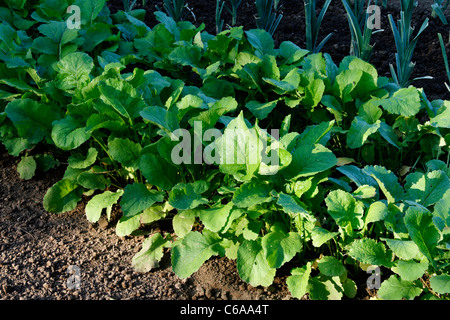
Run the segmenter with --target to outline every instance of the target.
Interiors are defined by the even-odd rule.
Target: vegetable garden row
[[[380,75],[369,62],[371,29],[366,28],[369,14],[355,16],[356,5],[365,1],[344,2],[352,29],[352,54],[337,63],[322,49],[318,31],[329,1],[316,13],[316,1],[305,1],[311,8],[307,25],[308,47],[303,49],[288,40],[276,47],[272,35],[276,30],[278,1],[258,1],[258,29],[247,30],[237,25],[221,31],[219,18],[216,35],[177,16],[177,8],[187,10],[183,1],[165,1],[165,6],[154,14],[159,23],[151,27],[144,23],[145,10],[132,10],[136,1],[124,1],[124,10],[111,14],[105,0],[0,1],[0,140],[10,154],[18,157],[17,171],[24,180],[31,179],[37,171],[45,172],[66,165],[64,177],[50,188],[43,199],[44,209],[55,214],[73,210],[83,199],[87,201],[85,218],[94,223],[103,215],[110,219],[112,210],[123,212],[115,227],[118,237],[145,233],[157,221],[170,221],[171,228],[148,235],[132,262],[136,271],[147,272],[157,267],[164,254],[170,253],[173,271],[181,278],[187,278],[212,256],[224,256],[235,261],[240,278],[253,286],[271,286],[278,269],[290,267],[287,286],[294,298],[326,299],[354,298],[357,290],[356,279],[368,278],[368,269],[385,276],[380,283],[373,281],[379,299],[449,299],[450,287],[450,153],[450,101],[428,99],[425,91],[412,85],[412,55],[422,29],[411,34],[410,1],[402,1],[401,21],[391,20],[398,52],[390,79]],[[445,44],[441,35],[442,63],[445,67]],[[227,1],[226,5],[236,9],[240,1]],[[445,4],[440,2],[440,14],[444,19]]]

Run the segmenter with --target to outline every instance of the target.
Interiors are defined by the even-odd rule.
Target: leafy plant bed
[[[364,298],[369,293],[383,299],[447,299],[449,278],[449,180],[450,101],[432,97],[407,75],[414,65],[396,55],[397,71],[391,66],[392,79],[379,73],[373,65],[351,54],[336,60],[308,36],[307,51],[290,40],[275,41],[272,35],[279,20],[263,24],[268,30],[236,26],[215,35],[204,30],[205,25],[175,20],[162,11],[154,12],[158,23],[145,25],[145,10],[110,11],[104,0],[72,2],[81,11],[80,29],[69,27],[65,0],[55,9],[53,2],[42,0],[38,6],[20,0],[3,9],[0,36],[5,40],[0,48],[0,140],[10,155],[17,158],[17,173],[27,183],[50,171],[58,175],[47,190],[43,190],[43,209],[64,218],[79,209],[91,224],[110,227],[119,239],[141,239],[128,267],[152,277],[170,264],[179,290],[196,278],[206,281],[201,272],[216,264],[229,270],[233,291],[207,290],[205,297],[233,298],[242,289],[259,288],[250,295],[320,300]],[[79,272],[86,259],[78,258],[68,269]],[[73,277],[69,285],[81,289],[81,278]],[[410,40],[397,36],[396,44]],[[4,217],[8,223],[14,211]],[[12,291],[6,283],[4,293]]]

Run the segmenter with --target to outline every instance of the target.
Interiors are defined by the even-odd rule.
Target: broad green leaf
[[[86,156],[84,156],[80,154],[75,154],[71,155],[68,159],[69,166],[75,169],[84,169],[94,164],[97,159],[98,151],[94,148],[89,148]]]
[[[317,106],[320,102],[322,98],[326,88],[324,81],[321,79],[314,79],[308,83],[305,88],[305,95],[301,101],[301,105],[307,108],[313,108]]]
[[[202,198],[200,194],[196,192],[192,184],[179,183],[174,186],[171,190],[169,194],[169,201],[170,205],[177,209],[182,210],[193,209],[203,204],[209,203],[207,199]]]
[[[168,190],[172,188],[179,179],[178,170],[161,157],[153,154],[145,154],[140,157],[139,162],[139,168],[144,176],[150,184],[154,185],[164,190]]]
[[[110,215],[113,205],[117,203],[119,199],[123,194],[123,190],[119,190],[116,192],[106,191],[100,194],[96,195],[91,199],[89,201],[86,206],[85,211],[88,221],[92,222],[96,222],[100,219],[103,209],[106,209],[107,216],[111,216]]]
[[[257,101],[253,100],[246,103],[246,108],[248,108],[256,118],[262,120],[267,118],[267,117],[277,105],[278,100],[273,101],[265,103],[261,103]]]
[[[418,172],[409,174],[406,179],[405,189],[407,190],[406,199],[420,203],[425,207],[428,207],[434,204],[443,198],[445,193],[450,189],[450,180],[444,172],[440,170],[437,170],[423,174]]]
[[[298,62],[305,56],[309,53],[309,51],[304,49],[302,49],[295,44],[290,41],[283,41],[280,45],[279,50],[278,48],[279,54],[279,55],[283,57],[285,59],[285,63],[288,64],[293,64]]]
[[[175,63],[179,64],[183,66],[189,66],[193,68],[198,68],[198,66],[202,57],[202,53],[201,48],[194,46],[181,46],[179,47],[175,47],[168,56],[168,59]]]
[[[270,232],[263,237],[261,244],[265,253],[265,257],[269,265],[269,267],[278,269],[284,264],[290,261],[294,257],[297,252],[301,251],[302,247],[302,240],[299,234],[294,232],[285,233],[283,230],[275,229]]]
[[[349,130],[347,134],[347,144],[351,149],[359,148],[366,142],[369,136],[378,131],[380,127],[380,120],[377,120],[374,124],[370,124],[360,117],[356,116],[352,122]]]
[[[44,197],[43,201],[44,209],[49,212],[54,213],[61,213],[70,211],[76,208],[77,204],[82,198],[82,188],[78,188],[80,187],[72,181],[67,179],[62,179],[53,185],[47,192]]]
[[[434,225],[432,219],[432,214],[429,212],[417,207],[409,207],[406,211],[404,218],[405,224],[411,238],[416,244],[421,252],[436,269],[436,263],[434,260],[434,252],[438,242],[440,239],[440,233]]]
[[[337,164],[337,158],[329,149],[320,144],[301,143],[294,152],[292,156],[292,161],[289,166],[282,171],[282,174],[289,179],[296,179],[303,177],[311,176],[331,168]]]
[[[35,175],[36,167],[37,167],[35,159],[31,156],[24,156],[26,157],[22,157],[21,161],[17,164],[17,170],[20,176],[20,178],[25,180],[29,180]]]
[[[119,162],[126,167],[130,167],[137,168],[138,166],[140,155],[142,148],[139,144],[132,141],[127,138],[115,138],[108,143],[108,151],[114,160]]]
[[[116,235],[120,237],[123,237],[131,235],[134,231],[138,230],[140,226],[140,219],[139,215],[138,215],[130,217],[122,216],[116,225]]]
[[[392,267],[391,257],[392,259],[392,252],[386,250],[384,244],[378,242],[370,238],[363,238],[365,239],[356,240],[350,245],[348,253],[351,257],[365,264],[376,265],[378,266],[381,265],[388,267]]]
[[[313,246],[317,248],[321,246],[328,241],[339,235],[339,232],[331,232],[323,228],[319,227],[315,227],[312,231],[312,240]]]
[[[213,232],[218,232],[222,230],[226,224],[230,216],[233,205],[230,201],[228,204],[220,206],[216,208],[207,209],[199,211],[199,217],[203,224],[204,224],[205,228]]]
[[[81,16],[82,20],[82,24],[84,24],[91,25],[100,13],[105,5],[106,1],[107,0],[76,0],[73,4],[80,7]]]
[[[362,169],[359,168],[353,165],[346,165],[344,166],[335,168],[337,169],[337,170],[346,176],[352,181],[359,187],[363,186],[364,185],[377,186],[377,182],[368,174]]]
[[[159,262],[163,256],[163,250],[168,240],[164,239],[160,233],[157,233],[145,239],[142,245],[142,249],[132,258],[132,266],[136,272],[148,272],[155,268],[159,267]]]
[[[251,30],[245,31],[248,40],[252,46],[256,49],[255,53],[258,57],[262,58],[265,54],[270,55],[276,55],[274,41],[270,34],[266,31],[261,29],[253,29]]]
[[[388,209],[387,205],[383,202],[382,201],[378,201],[371,204],[367,212],[367,214],[365,218],[365,226],[366,228],[369,223],[371,223],[384,220],[384,219],[388,214]]]
[[[195,221],[195,219],[198,214],[197,210],[193,209],[195,210],[184,210],[180,211],[173,217],[172,222],[174,231],[177,236],[181,238],[187,235],[191,231]]]
[[[219,157],[218,162],[208,159],[209,163],[219,163],[219,167],[222,172],[226,174],[231,174],[239,181],[250,181],[258,169],[262,160],[263,142],[255,127],[249,128],[241,111],[239,116],[230,121],[224,131],[223,135],[217,138],[210,146]]]
[[[278,196],[277,204],[281,206],[285,212],[292,216],[294,216],[298,214],[308,214],[308,212],[299,204],[297,202],[293,196],[283,193],[279,193]]]
[[[97,173],[92,170],[82,172],[78,175],[77,180],[76,180],[78,184],[86,189],[95,190],[103,190],[112,183],[111,182],[111,181],[103,176],[102,174]]]
[[[137,183],[133,183],[126,186],[120,203],[124,216],[128,218],[132,217],[137,215],[157,202],[162,202],[164,199],[163,194],[154,190],[149,190],[145,184]]]
[[[352,234],[352,230],[361,229],[363,224],[362,217],[364,213],[364,206],[362,202],[358,201],[349,193],[342,190],[332,190],[328,195],[325,200],[326,205],[329,213],[340,227],[342,227],[347,233]]]
[[[357,288],[356,283],[352,280],[348,278],[346,278],[342,283],[344,294],[351,299],[355,297],[357,293]]]
[[[261,243],[260,237],[258,240],[245,240],[239,247],[237,255],[237,268],[240,278],[244,281],[255,287],[260,285],[263,286],[267,286],[271,285],[275,277],[276,269],[270,267],[265,257],[265,253]]]
[[[270,192],[272,189],[270,185],[260,182],[255,180],[255,181],[250,182],[242,184],[239,189],[235,191],[234,195],[232,200],[235,205],[240,208],[246,208],[250,207],[267,202],[271,200]]]
[[[397,91],[390,97],[385,99],[379,100],[379,102],[383,108],[387,111],[392,114],[396,114],[401,115],[407,117],[413,116],[417,114],[421,108],[420,97],[418,90],[415,87],[411,86],[407,88],[402,88]]]
[[[203,264],[205,262],[213,256],[223,252],[223,249],[221,245],[222,239],[213,233],[206,230],[201,233],[196,231],[188,233],[184,238],[174,243],[172,249],[171,257],[173,270],[177,276],[184,279],[188,277],[198,270]]]
[[[436,227],[442,232],[445,228],[449,228],[450,226],[450,191],[447,191],[441,200],[440,200],[435,204],[433,214],[433,221]]]
[[[49,104],[42,104],[30,99],[15,99],[6,106],[5,111],[8,118],[12,121],[20,136],[26,139],[31,143],[35,144],[50,136],[52,129],[52,122],[60,118],[59,113]]]
[[[146,108],[139,113],[144,119],[149,121],[153,124],[156,125],[170,134],[180,127],[178,121],[176,114],[173,113],[164,108],[157,106],[152,106]]]
[[[52,139],[57,147],[63,150],[72,150],[80,146],[92,136],[86,132],[85,127],[76,119],[69,115],[66,118],[59,120],[53,122],[53,128],[51,134]]]
[[[323,274],[330,277],[340,276],[344,274],[346,270],[344,266],[341,261],[340,261],[334,257],[330,256],[324,256],[319,260],[318,265],[319,271]]]
[[[393,271],[400,275],[401,279],[407,281],[413,281],[423,276],[428,267],[428,263],[421,263],[410,260],[405,261],[403,260],[399,260],[397,266]]]
[[[381,240],[384,240],[388,246],[393,252],[393,253],[401,259],[406,260],[416,259],[420,259],[421,254],[419,249],[415,243],[413,242],[415,241],[407,240],[385,239],[385,238]]]
[[[310,278],[311,270],[311,262],[308,262],[305,267],[293,269],[290,276],[286,279],[286,283],[290,292],[291,292],[292,296],[300,300],[308,291],[308,286]]]
[[[450,293],[450,275],[446,274],[443,274],[439,275],[435,275],[430,278],[430,285],[433,291],[440,294],[446,294]]]
[[[297,145],[306,144],[322,144],[324,147],[331,137],[331,132],[330,132],[334,125],[335,121],[334,120],[330,121],[324,121],[319,124],[306,127],[304,131],[300,135],[297,141]]]
[[[98,88],[100,92],[100,97],[103,102],[118,112],[122,116],[131,121],[140,116],[140,112],[146,108],[146,105],[143,100],[131,84],[125,81],[112,78],[99,83]]]
[[[383,167],[379,166],[366,166],[363,170],[364,172],[374,178],[377,182],[380,188],[383,192],[385,196],[389,203],[394,203],[403,199],[404,191],[401,185],[399,184],[398,179],[391,171]]]
[[[443,106],[438,110],[438,114],[434,117],[430,119],[431,125],[442,128],[450,128],[450,102],[447,100],[445,100]]]
[[[335,277],[331,278],[322,276],[319,276],[311,278],[309,284],[309,288],[308,288],[311,300],[341,300],[343,295],[344,290],[340,281],[339,277]]]
[[[62,90],[70,90],[75,89],[80,90],[89,83],[90,79],[90,73],[94,67],[93,59],[85,53],[79,52],[75,52],[67,55],[58,62],[56,67],[58,74],[55,80],[57,87]]]
[[[405,281],[400,279],[395,275],[391,275],[389,279],[386,280],[382,283],[380,288],[377,293],[378,297],[384,300],[400,300],[404,299],[411,300],[418,296],[422,291],[422,289],[409,281]]]

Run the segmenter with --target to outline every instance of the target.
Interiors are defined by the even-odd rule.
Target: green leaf
[[[78,175],[77,180],[76,180],[78,184],[86,189],[95,190],[102,190],[106,188],[106,186],[109,186],[111,182],[110,180],[106,178],[101,174],[95,172],[91,170],[83,172],[82,172]]]
[[[395,174],[383,167],[379,166],[366,166],[363,170],[364,172],[374,178],[377,182],[380,188],[383,192],[385,196],[389,203],[394,203],[404,198],[404,191],[401,185],[399,184],[398,179]]]
[[[393,253],[401,259],[406,260],[416,259],[420,259],[421,255],[420,251],[416,244],[415,245],[414,241],[406,240],[386,239],[385,238],[381,239],[384,240],[388,246],[393,252]]]
[[[336,257],[328,256],[324,256],[319,260],[318,267],[321,273],[327,276],[332,277],[339,276],[343,275],[346,271],[346,269],[342,263],[342,262],[335,258]]]
[[[369,136],[378,131],[381,121],[377,120],[374,124],[370,124],[360,117],[356,116],[352,122],[349,130],[347,134],[347,144],[351,149],[359,148],[366,142]]]
[[[22,157],[21,161],[19,162],[17,166],[17,170],[19,174],[21,179],[28,180],[29,180],[35,175],[36,167],[36,163],[35,159],[31,156],[24,156],[26,157]]]
[[[308,286],[310,278],[311,270],[311,262],[308,262],[304,267],[300,268],[296,268],[291,271],[291,275],[286,279],[286,283],[290,292],[291,292],[292,296],[300,300],[308,291]]]
[[[411,238],[416,244],[421,252],[435,268],[437,268],[436,263],[434,260],[434,251],[440,238],[440,233],[434,225],[432,219],[432,214],[424,209],[416,207],[409,207],[406,211],[404,218],[405,224]]]
[[[95,20],[102,10],[105,5],[106,1],[107,0],[76,0],[73,4],[79,6],[80,8],[82,23],[83,24],[91,25],[94,20]]]
[[[429,172],[426,175],[418,172],[407,175],[405,189],[407,190],[406,199],[420,203],[425,207],[428,207],[443,199],[444,195],[450,188],[450,180],[444,172],[440,170]]]
[[[87,219],[92,223],[96,222],[100,219],[103,209],[106,209],[107,216],[111,216],[110,215],[113,205],[117,203],[119,199],[123,194],[123,190],[119,190],[116,192],[106,191],[101,194],[96,195],[91,199],[89,201],[86,206],[85,211]]]
[[[376,265],[378,266],[381,265],[388,267],[388,268],[392,266],[391,257],[392,259],[392,252],[388,251],[387,253],[384,244],[380,243],[373,239],[369,238],[363,238],[365,239],[355,240],[350,246],[348,252],[351,257],[365,264]]]
[[[319,276],[311,278],[309,284],[309,291],[311,300],[341,300],[343,295],[343,288],[341,283],[339,277],[330,278],[318,275]]]
[[[80,146],[90,138],[91,134],[86,132],[85,127],[76,119],[69,115],[66,118],[59,120],[53,122],[53,128],[51,134],[52,139],[57,147],[63,150],[72,150]]]
[[[239,189],[235,191],[234,195],[232,200],[235,205],[240,208],[246,208],[250,207],[267,202],[271,200],[270,192],[272,189],[270,185],[260,182],[255,180],[247,183],[242,184]]]
[[[137,168],[138,166],[140,155],[142,148],[139,144],[132,141],[127,138],[123,139],[124,138],[115,138],[108,143],[108,151],[114,160],[119,162],[126,167],[130,167]]]
[[[50,136],[52,129],[52,122],[60,118],[59,113],[49,104],[42,104],[30,99],[16,99],[8,104],[5,109],[6,114],[13,123],[17,130],[19,135],[27,140],[31,143],[35,144]]]
[[[379,102],[383,108],[387,111],[392,114],[396,114],[401,115],[407,117],[413,116],[417,114],[421,108],[420,97],[418,90],[415,87],[411,86],[407,88],[402,88],[397,91],[390,97],[386,99],[379,100]]]
[[[278,198],[277,203],[278,205],[282,206],[283,210],[284,211],[292,216],[294,216],[298,214],[308,214],[308,212],[299,204],[297,202],[292,196],[281,192],[281,193],[278,194]]]
[[[200,205],[208,203],[208,200],[202,198],[200,194],[197,193],[192,184],[177,183],[171,190],[169,194],[169,203],[175,208],[181,210],[194,209]]]
[[[77,204],[82,198],[82,189],[78,187],[79,186],[69,179],[62,179],[53,185],[46,193],[43,200],[44,209],[49,212],[54,213],[61,213],[70,211],[76,208]]]
[[[358,229],[362,229],[362,217],[364,213],[364,206],[362,202],[358,201],[349,193],[342,190],[332,190],[328,195],[325,200],[326,205],[328,209],[328,213],[331,215],[338,225],[344,229],[347,233],[352,234],[352,230]]]
[[[145,239],[142,245],[142,249],[132,258],[132,266],[136,272],[148,272],[155,268],[159,267],[159,262],[163,256],[163,250],[168,240],[164,239],[160,233],[156,233]]]
[[[411,300],[418,296],[422,291],[422,289],[418,287],[410,281],[404,281],[400,279],[395,275],[391,275],[389,279],[386,280],[382,283],[380,288],[377,293],[378,297],[384,300],[400,300],[404,299]]]
[[[245,106],[249,109],[256,118],[261,120],[266,119],[270,112],[276,107],[278,100],[273,101],[265,103],[261,103],[257,101],[253,100],[248,102],[247,102]]]
[[[223,249],[221,245],[222,239],[213,233],[206,230],[201,233],[196,231],[188,233],[183,239],[177,241],[173,244],[171,257],[173,270],[177,276],[183,279],[188,277],[198,270],[203,264],[205,262],[213,256],[223,252]]]
[[[75,52],[67,55],[58,62],[56,67],[58,74],[55,80],[56,85],[59,89],[67,91],[74,89],[80,90],[88,84],[90,80],[90,73],[94,67],[93,59],[85,53],[79,52]]]
[[[186,210],[180,211],[173,217],[172,222],[174,231],[177,236],[181,238],[185,236],[191,231],[195,221],[196,217],[198,214],[197,210],[193,209],[195,210]]]
[[[433,291],[440,294],[446,294],[450,293],[450,275],[446,274],[443,274],[439,275],[435,275],[430,278],[430,285]]]
[[[440,200],[435,204],[433,214],[433,221],[436,227],[442,232],[445,228],[449,228],[450,226],[450,191],[447,191],[441,200]]]
[[[167,109],[157,106],[152,106],[146,108],[139,113],[144,119],[149,121],[164,130],[168,133],[172,133],[179,128],[178,120],[176,114],[167,110]]]
[[[140,227],[140,215],[130,217],[122,216],[116,225],[116,235],[120,237],[124,237],[130,235]]]
[[[94,164],[97,159],[98,151],[94,148],[89,148],[87,155],[85,156],[79,154],[75,154],[71,155],[68,159],[69,166],[75,169],[84,169]]]
[[[252,46],[256,49],[255,54],[261,58],[265,55],[276,55],[274,41],[270,34],[266,31],[261,29],[253,29],[251,30],[245,31],[248,40]]]
[[[230,216],[233,207],[233,203],[229,202],[228,204],[224,205],[218,207],[199,211],[199,217],[203,224],[204,224],[205,228],[213,232],[218,232],[222,230],[225,226]]]
[[[398,265],[395,269],[395,271],[393,267],[393,271],[400,275],[401,279],[407,281],[413,281],[423,276],[428,267],[428,263],[421,263],[410,260],[405,261],[403,260],[399,260]]]
[[[373,186],[377,186],[377,183],[371,176],[361,169],[353,165],[346,165],[344,166],[335,168],[337,169],[337,170],[346,176],[352,181],[359,187],[366,185]]]
[[[378,201],[373,203],[372,203],[369,208],[367,214],[365,218],[365,226],[366,228],[369,223],[371,223],[379,221],[383,221],[385,217],[389,214],[387,205],[383,202],[382,201]]]
[[[261,242],[265,255],[265,257],[269,265],[269,267],[278,269],[284,264],[290,261],[294,257],[297,252],[301,251],[302,247],[302,240],[299,234],[294,232],[286,233],[280,229],[275,229],[263,237]]]
[[[331,232],[323,228],[319,227],[315,227],[312,231],[312,240],[313,246],[317,248],[321,246],[328,241],[339,235],[339,232]]]
[[[239,247],[237,255],[237,268],[240,278],[244,281],[255,287],[260,285],[263,286],[267,286],[271,285],[275,277],[276,269],[270,267],[265,257],[265,253],[261,244],[261,240],[259,237],[258,240],[245,240]]]
[[[178,170],[161,157],[150,154],[145,154],[140,157],[139,162],[139,168],[144,176],[150,184],[154,185],[164,190],[168,190],[172,188],[179,179]]]
[[[134,183],[126,186],[120,203],[124,216],[128,218],[132,217],[139,214],[143,211],[151,206],[156,202],[161,202],[165,200],[162,194],[154,190],[149,190],[145,184],[138,183]]]
[[[337,164],[337,157],[328,149],[320,144],[301,143],[294,152],[292,156],[292,161],[289,166],[284,169],[281,173],[288,179],[296,179],[303,177],[311,176],[331,168]]]
[[[116,79],[107,79],[109,80],[99,82],[98,88],[100,92],[100,97],[103,102],[115,110],[122,116],[130,120],[130,121],[140,116],[140,112],[146,108],[146,105],[141,97],[133,86],[129,83],[125,81]]]

